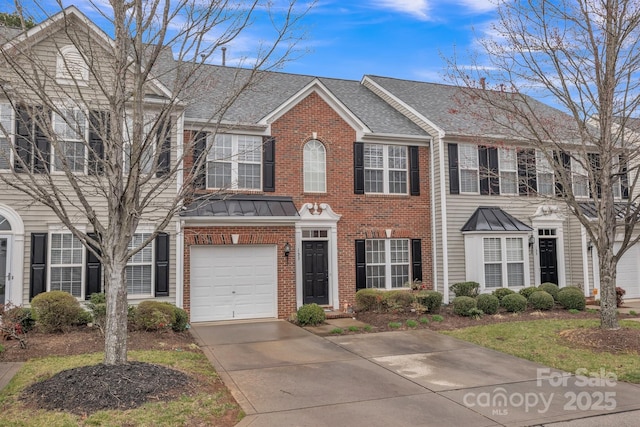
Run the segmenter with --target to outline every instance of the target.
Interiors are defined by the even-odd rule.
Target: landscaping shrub
[[[479,283],[472,281],[466,282],[459,282],[454,284],[449,287],[450,291],[454,293],[456,297],[465,296],[474,298],[478,295]]]
[[[619,287],[616,287],[616,299],[617,307],[621,307],[623,304],[623,299],[626,292],[623,288]]]
[[[27,333],[33,329],[35,322],[32,316],[32,312],[30,308],[19,306],[12,306],[6,305],[0,310],[1,320],[0,325],[11,324],[18,329],[17,333]]]
[[[416,298],[417,302],[424,306],[429,312],[434,314],[439,313],[442,303],[443,299],[443,295],[439,292],[435,291],[421,291],[416,294]]]
[[[470,310],[477,308],[477,303],[475,299],[471,297],[467,296],[459,296],[454,298],[452,302],[453,306],[453,310],[455,314],[462,316],[470,316]]]
[[[175,317],[175,321],[172,325],[172,329],[176,332],[180,332],[185,331],[188,327],[188,313],[184,309],[174,306],[173,308]]]
[[[540,289],[534,286],[530,286],[532,287],[527,287],[520,289],[518,293],[523,296],[526,298],[524,299],[528,299],[532,293],[539,291]]]
[[[554,307],[555,303],[553,296],[549,293],[545,291],[540,290],[540,291],[532,293],[528,298],[528,302],[531,307],[537,310],[549,310]]]
[[[555,284],[550,282],[546,282],[542,284],[537,288],[548,293],[554,298],[554,301],[557,301],[557,295],[559,291],[559,287]]]
[[[315,303],[310,304],[306,304],[300,307],[297,312],[297,319],[299,324],[303,326],[309,325],[314,326],[322,323],[326,320],[326,315],[322,307],[321,307]]]
[[[376,311],[380,310],[381,303],[383,298],[383,292],[377,289],[362,289],[357,292],[355,296],[356,304],[356,311]]]
[[[500,301],[507,295],[513,294],[516,293],[512,290],[508,288],[499,288],[495,290],[494,290],[492,294],[497,297]]]
[[[152,301],[143,301],[136,307],[134,318],[134,322],[137,327],[148,331],[161,330],[171,328],[175,321],[174,305],[166,302]]]
[[[473,308],[469,310],[467,315],[476,319],[477,319],[481,318],[484,314],[484,313],[481,309],[477,308]]]
[[[387,311],[403,311],[410,307],[416,300],[414,294],[408,291],[404,290],[394,290],[390,291],[382,292],[383,296],[382,301],[383,308]]]
[[[87,325],[93,321],[93,317],[91,312],[88,311],[83,309],[80,313],[78,317],[77,322],[74,323],[77,325]]]
[[[481,294],[476,298],[477,304],[477,308],[481,310],[485,313],[491,315],[495,314],[498,310],[500,305],[500,300],[496,296],[488,294]]]
[[[558,302],[565,308],[569,310],[573,309],[578,310],[584,310],[586,305],[586,299],[581,289],[576,287],[566,287],[559,290],[558,295]]]
[[[512,293],[514,294],[507,295],[502,299],[501,304],[508,312],[522,312],[526,310],[527,304],[527,299],[519,293]]]
[[[87,307],[92,315],[93,324],[101,330],[103,331],[106,324],[106,295],[103,293],[92,293],[90,297]]]
[[[38,326],[44,332],[50,333],[55,332],[63,332],[69,329],[72,325],[77,324],[83,311],[77,299],[68,292],[60,291],[51,291],[38,294],[31,301],[32,314]]]

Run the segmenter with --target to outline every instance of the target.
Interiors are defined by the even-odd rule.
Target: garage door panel
[[[616,274],[616,286],[621,287],[626,290],[625,298],[640,298],[640,245],[634,245],[633,247],[629,248],[618,262]],[[614,250],[617,251],[620,246],[617,242],[614,246]]]
[[[277,269],[277,252],[275,246],[246,246],[191,246],[191,321],[206,321],[276,317]]]

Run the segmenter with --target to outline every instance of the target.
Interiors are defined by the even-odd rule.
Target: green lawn
[[[0,392],[0,426],[46,426],[50,427],[63,426],[121,426],[126,425],[137,426],[218,425],[228,426],[234,424],[242,418],[243,414],[225,389],[212,394],[210,390],[221,389],[213,385],[220,381],[218,376],[203,354],[189,351],[129,351],[129,360],[165,365],[183,371],[200,381],[191,396],[182,396],[170,402],[148,403],[137,409],[122,411],[100,411],[85,417],[67,413],[31,409],[26,407],[18,398],[22,390],[31,383],[49,378],[60,371],[76,367],[101,363],[104,355],[99,353],[76,356],[54,357],[36,359],[26,362],[6,388]],[[230,420],[228,415],[235,411],[238,416]]]
[[[604,368],[606,372],[612,372],[616,374],[619,380],[635,383],[640,383],[640,356],[636,354],[614,354],[606,352],[596,352],[585,349],[574,348],[562,341],[558,334],[561,330],[591,327],[596,327],[600,324],[598,320],[539,320],[535,321],[509,322],[489,325],[472,327],[451,331],[443,331],[442,333],[489,348],[536,362],[574,374],[578,368],[586,368],[590,372],[598,372],[600,368]],[[639,329],[640,323],[629,321],[623,321],[620,326]]]

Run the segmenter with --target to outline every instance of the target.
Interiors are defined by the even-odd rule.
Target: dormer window
[[[76,47],[71,44],[60,49],[57,58],[56,78],[58,83],[69,84],[86,84],[89,78],[89,69],[81,54]]]

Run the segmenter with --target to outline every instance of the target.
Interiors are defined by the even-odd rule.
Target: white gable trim
[[[311,82],[287,100],[266,116],[259,121],[259,124],[269,125],[284,115],[312,93],[316,93],[344,120],[357,132],[357,139],[361,139],[364,134],[372,132],[366,125],[341,102],[336,98],[320,80],[316,78]]]

